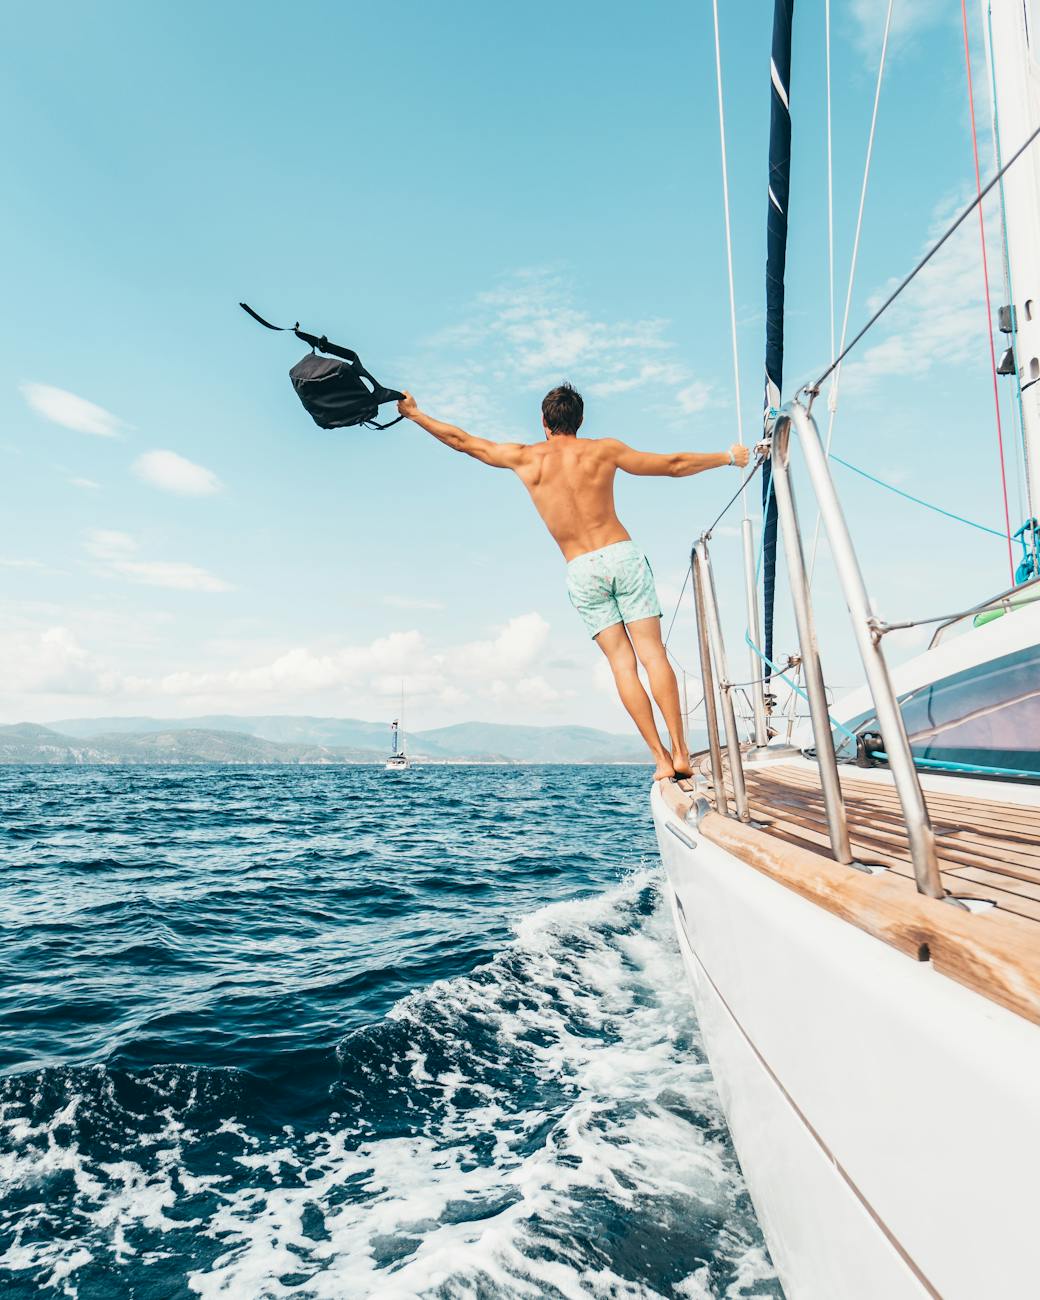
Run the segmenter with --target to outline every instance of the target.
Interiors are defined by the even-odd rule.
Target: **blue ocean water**
[[[305,1297],[777,1297],[781,1294],[746,1194],[702,1048],[678,952],[658,891],[659,864],[647,807],[647,768],[419,767],[402,776],[371,768],[67,768],[0,768],[0,1292],[5,1298],[69,1296],[80,1300]]]

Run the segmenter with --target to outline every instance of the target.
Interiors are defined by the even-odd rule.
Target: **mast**
[[[1040,155],[1035,148],[1028,150],[1007,173],[1001,184],[1005,252],[1010,304],[1000,312],[1000,327],[1008,336],[1010,346],[998,366],[998,373],[1011,376],[1019,390],[1028,509],[1030,519],[1040,510]],[[1040,5],[1037,0],[981,0],[987,50],[998,164],[1010,157],[1040,124]]]
[[[791,150],[791,121],[789,103],[793,9],[794,0],[774,0],[771,64],[771,98],[767,208],[766,323],[764,424],[767,437],[771,435],[773,421],[781,403],[784,341],[784,308]],[[765,666],[763,674],[768,684],[771,675],[777,532],[777,504],[772,489],[771,461],[767,459],[763,466],[763,597]]]

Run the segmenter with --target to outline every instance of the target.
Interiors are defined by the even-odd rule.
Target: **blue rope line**
[[[1037,771],[960,763],[946,760],[927,759],[912,755],[915,766],[960,772],[977,773],[989,775],[1000,775],[1024,777],[1036,780],[1040,775]],[[873,756],[888,761],[888,756],[882,751],[875,751]]]
[[[749,648],[765,663],[769,666],[775,676],[786,682],[791,689],[808,704],[809,696],[789,678],[786,672],[782,670],[757,647],[752,640],[748,631],[745,630],[745,641]],[[851,731],[827,713],[828,719],[831,725],[848,739],[857,740],[856,732]]]
[[[832,452],[830,459],[873,483],[894,493],[908,500],[954,520],[1006,541],[1007,534],[975,522],[922,499],[878,478],[866,471],[844,460]]]

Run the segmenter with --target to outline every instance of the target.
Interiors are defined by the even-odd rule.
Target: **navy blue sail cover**
[[[794,0],[775,0],[771,58],[771,98],[767,209],[765,396],[765,424],[767,437],[771,430],[773,414],[779,409],[781,400],[784,345],[784,310],[791,148],[791,120],[789,102],[793,8]],[[763,602],[764,650],[767,661],[764,674],[767,683],[771,675],[770,662],[773,658],[773,634],[777,525],[777,504],[772,489],[771,461],[767,458],[763,467]]]

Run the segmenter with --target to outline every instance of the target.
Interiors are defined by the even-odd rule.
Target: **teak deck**
[[[924,791],[936,837],[943,883],[958,898],[987,900],[997,906],[971,913],[917,893],[906,833],[895,788],[842,769],[841,781],[852,848],[858,862],[889,868],[873,876],[833,862],[820,785],[814,768],[803,763],[782,763],[744,768],[753,826],[709,813],[702,822],[702,834],[725,850],[826,909],[914,957],[931,960],[937,969],[1027,1018],[1040,1024],[1040,807],[945,792]],[[693,790],[670,781],[661,788],[667,803],[682,816],[691,811]],[[698,769],[708,782],[697,790],[714,806],[708,757],[702,756]]]
[[[989,899],[1002,909],[1040,923],[1040,808],[924,791],[935,833],[942,877],[947,890],[959,896]],[[768,822],[768,834],[831,856],[821,788],[813,772],[784,764],[773,768],[745,770],[752,816]],[[858,861],[886,866],[895,874],[913,882],[913,869],[898,796],[890,786],[841,774],[851,844]]]

